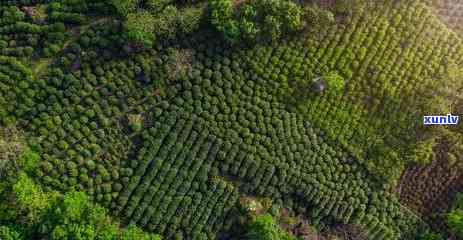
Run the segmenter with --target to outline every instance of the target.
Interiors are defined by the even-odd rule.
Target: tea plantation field
[[[286,239],[282,237],[252,238],[246,233],[249,219],[253,219],[263,211],[271,213],[279,226],[292,235],[287,239],[314,239],[317,234],[324,239],[399,239],[414,239],[432,231],[457,239],[458,232],[445,222],[445,216],[429,217],[435,212],[445,213],[450,210],[457,191],[446,197],[450,186],[462,186],[458,177],[442,177],[443,172],[418,174],[441,162],[455,175],[461,170],[463,131],[461,123],[449,127],[423,126],[423,115],[463,114],[463,41],[459,33],[445,24],[429,1],[359,1],[355,0],[290,3],[286,0],[238,1],[217,0],[201,1],[6,0],[0,3],[0,127],[19,129],[24,136],[26,144],[38,157],[37,166],[28,174],[46,192],[85,192],[93,203],[103,206],[113,218],[168,239]],[[288,212],[291,221],[304,221],[316,231],[312,234],[298,233],[285,225],[281,212]],[[331,232],[338,226],[357,228],[357,238],[349,238]],[[256,210],[242,202],[252,198],[252,204],[263,204],[267,210]],[[67,235],[63,239],[114,239],[95,236],[78,238]],[[415,199],[447,201],[428,205]],[[420,185],[419,176],[431,183],[429,189]],[[268,29],[269,21],[281,27]],[[38,239],[55,239],[43,233]],[[0,217],[0,225],[12,225]],[[238,15],[230,9],[244,9]],[[272,40],[264,39],[265,34],[271,34]],[[449,178],[456,182],[443,184]],[[440,196],[431,195],[434,188]],[[233,16],[245,19],[233,21]]]

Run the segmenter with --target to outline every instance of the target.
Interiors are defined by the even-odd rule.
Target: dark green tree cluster
[[[444,240],[444,239],[441,234],[436,233],[427,231],[429,232],[425,232],[418,235],[417,240]]]
[[[345,83],[346,85],[344,78],[335,72],[331,72],[322,77],[326,81],[327,85],[329,91],[338,92],[338,93],[343,91],[345,88]]]
[[[27,16],[23,10],[16,6],[0,6],[0,55],[22,58],[28,58],[26,62],[30,61],[30,58],[38,56],[43,56],[48,57],[58,52],[66,37],[64,24],[58,21],[56,22],[46,24],[42,23],[35,23],[34,20]]]
[[[126,15],[126,19],[124,23],[124,27],[126,28],[128,38],[138,42],[142,42],[149,46],[153,45],[153,41],[155,36],[155,24],[154,26],[155,21],[154,17],[149,12],[145,11],[136,11],[138,12],[133,12]]]
[[[110,1],[112,5],[116,10],[116,13],[122,16],[126,16],[131,13],[137,10],[139,2],[139,0],[113,0],[111,1]]]
[[[260,40],[267,41],[276,40],[289,33],[292,33],[302,29],[305,24],[303,17],[303,12],[302,7],[291,1],[283,0],[261,0],[245,2],[237,6],[230,0],[209,0],[210,23],[230,42],[237,42],[241,40],[255,41]]]
[[[47,10],[47,20],[53,22],[62,22],[68,24],[81,24],[85,23],[87,19],[86,16],[88,9],[86,2],[86,0],[75,1],[65,0],[60,1],[56,1],[49,4]]]
[[[245,237],[250,240],[277,240],[275,239],[282,240],[296,240],[296,238],[283,230],[276,224],[272,216],[268,214],[257,216],[252,220],[248,227],[248,232]]]
[[[161,238],[157,235],[145,233],[134,225],[130,225],[125,229],[121,228],[118,223],[113,221],[108,217],[106,209],[98,205],[92,203],[85,193],[72,190],[63,195],[54,191],[45,191],[30,177],[40,157],[38,154],[25,148],[16,161],[12,160],[2,165],[1,171],[7,171],[0,175],[1,180],[0,189],[0,238],[8,240],[31,239],[119,239],[123,240],[136,239],[143,239],[160,240]],[[15,143],[11,137],[3,134],[6,130],[2,129],[1,141],[7,141],[13,144]]]
[[[36,83],[34,82],[31,70],[23,64],[16,58],[10,57],[0,56],[0,83],[4,86],[0,91],[0,104],[5,107],[0,108],[0,122],[5,125],[13,125],[18,119],[23,118],[31,114],[34,110],[35,103],[37,92],[33,89],[36,89]]]
[[[203,10],[202,5],[194,6],[190,6],[178,8],[173,1],[160,1],[118,0],[112,0],[111,3],[116,10],[116,12],[124,21],[124,27],[129,38],[134,41],[150,46],[152,45],[154,40],[158,38],[172,38],[178,33],[187,34],[191,33],[199,28]]]
[[[456,199],[452,209],[449,213],[446,214],[446,222],[447,224],[450,228],[459,238],[463,237],[463,194],[459,193],[456,197]]]
[[[125,229],[120,228],[118,223],[112,221],[107,215],[106,209],[92,203],[85,193],[81,192],[71,191],[61,195],[56,192],[45,192],[29,177],[24,173],[20,173],[14,185],[9,189],[4,185],[2,189],[2,208],[3,210],[0,221],[0,237],[3,239],[63,239],[119,239],[123,240],[136,239],[158,240],[162,239],[157,235],[151,234],[146,234],[134,225],[130,225]]]

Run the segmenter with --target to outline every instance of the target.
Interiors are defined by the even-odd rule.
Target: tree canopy
[[[265,214],[263,215],[256,216],[254,220],[250,224],[248,228],[247,239],[252,240],[296,240],[296,238],[283,230],[276,224],[273,218],[270,214]]]

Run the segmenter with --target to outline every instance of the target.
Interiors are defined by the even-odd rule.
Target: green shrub
[[[161,240],[161,238],[159,235],[151,234],[147,234],[145,233],[139,228],[135,225],[134,224],[130,224],[122,233],[120,239],[123,240],[132,240],[136,239],[145,240]]]
[[[0,226],[0,239],[5,240],[17,240],[24,239],[24,236],[23,238],[20,232],[19,232],[15,229],[8,226]]]
[[[335,72],[331,72],[323,76],[323,78],[326,82],[328,86],[328,91],[340,92],[344,90],[345,84],[344,78]]]
[[[94,170],[96,167],[96,163],[92,160],[90,160],[86,162],[86,165],[89,170]]]
[[[185,33],[191,33],[197,30],[198,30],[203,14],[204,10],[203,7],[187,7],[181,9],[176,21],[177,21],[177,31],[179,31]]]
[[[436,233],[432,232],[425,232],[427,233],[420,234],[417,239],[418,240],[444,240],[444,239],[441,234]]]
[[[224,35],[225,39],[226,39],[232,42],[238,40],[240,34],[238,25],[237,21],[233,19],[234,11],[233,5],[231,0],[209,0],[208,7],[209,7],[211,24],[220,32]]]
[[[179,16],[179,10],[174,6],[170,5],[166,7],[165,7],[158,17],[157,15],[154,21],[155,34],[159,36],[170,37],[174,37],[177,29],[176,22]]]
[[[19,157],[19,158],[18,162],[22,169],[27,172],[30,173],[34,170],[40,157],[37,153],[29,149],[26,149]]]
[[[51,207],[56,196],[57,195],[51,194],[47,194],[28,177],[26,173],[20,173],[18,180],[13,186],[13,191],[15,194],[18,204],[20,208],[25,214],[29,222],[36,222],[40,220],[40,216],[44,213],[44,211]]]
[[[335,23],[335,18],[333,13],[325,9],[320,7],[317,5],[312,5],[304,7],[304,18],[307,23],[310,27],[318,27],[317,30],[321,27],[325,27]]]
[[[436,140],[435,138],[431,138],[423,141],[418,142],[414,148],[412,148],[412,152],[410,153],[408,157],[410,162],[417,162],[421,164],[426,164],[433,160],[434,160],[435,156],[433,149],[436,144]]]
[[[447,214],[446,215],[446,222],[447,224],[454,233],[458,236],[463,238],[463,193],[458,193],[460,194],[457,194],[453,209]]]
[[[283,230],[276,225],[274,220],[272,216],[268,214],[256,216],[248,228],[247,239],[252,240],[296,240],[296,238]]]
[[[167,6],[173,2],[173,0],[147,0],[145,1],[145,5],[144,7],[153,14],[158,14]]]
[[[249,3],[244,3],[241,7],[235,8],[230,0],[209,0],[210,22],[218,31],[222,33],[225,39],[233,43],[241,39],[253,41],[257,40],[272,41],[280,39],[283,34],[295,32],[302,29],[304,25],[302,8],[298,5],[291,1],[283,0],[263,0],[253,1]]]
[[[155,19],[149,12],[145,11],[138,11],[136,12],[127,14],[126,20],[124,24],[127,32],[128,37],[132,40],[144,43],[148,45],[153,45],[155,26]]]
[[[139,0],[111,0],[110,2],[115,8],[116,9],[116,13],[123,17],[127,16],[131,13],[132,13],[137,9],[137,5],[139,2]]]

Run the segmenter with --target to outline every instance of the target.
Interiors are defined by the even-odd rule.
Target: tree
[[[26,173],[33,173],[39,156],[26,148],[17,162],[16,174],[11,173],[6,176],[0,176],[0,223],[0,238],[17,240],[24,239],[125,239],[146,239],[161,240],[159,235],[145,233],[134,226],[130,226],[128,230],[119,227],[119,223],[111,219],[107,214],[107,210],[97,204],[93,204],[90,198],[83,192],[72,190],[64,194],[53,191],[45,191],[30,178]],[[75,164],[68,163],[68,167],[73,168]]]
[[[415,147],[412,148],[411,153],[408,157],[410,162],[417,162],[421,164],[426,164],[434,160],[435,158],[435,154],[433,150],[433,149],[436,145],[436,139],[435,137],[431,137],[431,138],[423,140],[417,143]]]
[[[198,29],[203,15],[204,9],[205,8],[201,6],[199,7],[187,7],[180,10],[180,13],[177,18],[177,25],[178,31],[185,33],[191,33],[197,30]]]
[[[19,232],[15,229],[11,227],[7,226],[0,226],[0,239],[5,240],[17,240],[22,239],[21,234],[20,232]]]
[[[456,200],[453,208],[446,216],[446,222],[447,224],[454,233],[461,238],[462,236],[463,238],[463,194],[459,193],[456,197]]]
[[[240,36],[239,28],[238,27],[238,23],[233,18],[234,10],[233,5],[231,0],[209,0],[208,4],[211,24],[220,32],[224,35],[225,39],[226,39],[232,42],[237,40]]]
[[[173,37],[175,36],[177,26],[176,25],[177,20],[179,15],[179,13],[178,9],[174,6],[168,5],[170,6],[165,7],[159,16],[158,15],[154,21],[155,29],[156,29],[155,34],[160,36]]]
[[[160,236],[153,234],[147,234],[145,233],[139,228],[135,225],[133,224],[131,224],[127,226],[127,228],[122,233],[120,239],[123,240],[161,240]]]
[[[39,221],[42,214],[49,208],[50,208],[56,198],[56,193],[54,192],[48,194],[43,192],[41,188],[34,183],[27,175],[26,173],[20,173],[18,180],[13,186],[13,190],[20,210],[23,211],[26,216],[27,221],[31,223]]]
[[[317,30],[320,27],[326,27],[330,25],[335,23],[335,18],[333,13],[325,9],[320,7],[317,5],[309,5],[305,7],[304,8],[304,18],[309,26],[312,27],[318,27]]]
[[[257,28],[252,32],[261,32],[264,36],[264,40],[266,38],[272,41],[278,40],[284,33],[292,33],[296,31],[301,30],[305,23],[303,19],[303,12],[301,7],[292,1],[280,0],[261,0],[252,2],[249,6],[245,5],[241,9],[243,17],[240,21],[253,21]],[[254,36],[246,36],[252,39]]]
[[[436,233],[432,232],[428,232],[430,231],[423,233],[418,236],[418,240],[442,240],[444,239],[441,234]]]
[[[81,221],[84,213],[89,204],[89,200],[85,193],[81,192],[71,191],[64,195],[62,202],[64,213],[63,211],[63,216],[65,216],[70,222],[75,221]],[[102,220],[100,219],[95,219],[98,220]],[[97,211],[100,209],[96,210]]]
[[[173,2],[173,0],[148,0],[144,1],[144,7],[153,14],[158,14],[167,6]]]
[[[116,9],[116,13],[123,17],[126,17],[127,15],[136,11],[139,0],[111,0],[111,2],[110,2],[114,7]]]
[[[112,4],[115,6],[117,12],[124,21],[124,27],[129,40],[146,45],[151,46],[156,37],[159,36],[171,38],[174,37],[177,32],[190,33],[197,29],[198,29],[203,11],[203,7],[186,7],[179,10],[179,9],[168,0],[160,1],[146,1],[140,2],[137,0],[113,0]]]
[[[154,40],[155,23],[155,19],[149,12],[145,11],[137,11],[139,12],[128,13],[124,25],[126,29],[128,37],[132,40],[150,45],[152,45]]]
[[[228,0],[209,0],[210,22],[218,31],[222,33],[225,39],[233,43],[241,39],[250,41],[261,40],[267,41],[268,40],[273,41],[277,40],[285,33],[291,33],[302,29],[305,24],[303,17],[303,12],[300,6],[291,1],[281,0],[263,0],[247,2],[238,7],[234,7],[232,1]]]
[[[134,132],[140,132],[142,130],[143,126],[143,119],[141,115],[137,114],[130,114],[128,117],[129,124],[131,128]]]
[[[344,78],[335,72],[329,72],[329,73],[323,76],[323,78],[326,82],[328,86],[328,90],[336,92],[340,92],[344,90],[345,84]]]
[[[262,215],[255,217],[255,218],[250,225],[246,237],[250,240],[293,240],[297,239],[295,237],[285,232],[276,225],[272,216],[268,214],[264,214],[266,215]]]

